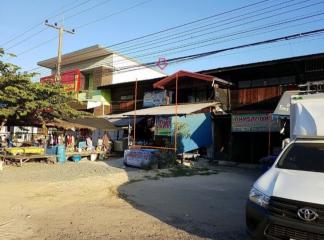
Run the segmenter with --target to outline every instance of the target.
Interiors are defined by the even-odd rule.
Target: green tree
[[[43,84],[32,82],[31,78],[35,76],[35,73],[19,72],[20,68],[18,66],[8,63],[6,63],[0,60],[0,123],[2,127],[7,121],[9,119],[13,121],[17,121],[21,120],[39,122],[45,127],[45,123],[55,118],[63,119],[80,117],[84,115],[85,113],[76,110],[69,106],[69,102],[73,101],[73,96],[69,93],[65,92],[62,86],[58,84]],[[0,48],[0,59],[5,55],[4,50]]]

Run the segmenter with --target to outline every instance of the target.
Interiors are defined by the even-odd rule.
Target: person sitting
[[[93,150],[93,144],[92,140],[90,136],[89,135],[86,139],[87,149],[89,151]]]

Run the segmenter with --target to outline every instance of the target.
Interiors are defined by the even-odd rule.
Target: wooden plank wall
[[[246,89],[232,90],[231,93],[231,104],[233,108],[239,107],[243,105],[247,105],[256,103],[276,97],[280,96],[282,93],[282,88],[279,86],[274,86],[272,87],[268,87],[252,88]]]

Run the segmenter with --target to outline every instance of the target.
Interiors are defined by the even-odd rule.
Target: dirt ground
[[[0,240],[23,239],[31,240],[84,239],[198,239],[200,238],[170,225],[142,211],[137,210],[128,202],[119,197],[117,188],[128,181],[135,181],[149,175],[148,171],[124,169],[118,159],[105,162],[96,162],[82,161],[78,164],[70,162],[63,164],[27,163],[22,167],[6,166],[0,174]]]

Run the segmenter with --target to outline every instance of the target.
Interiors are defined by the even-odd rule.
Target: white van
[[[277,159],[273,166],[256,181],[251,189],[246,207],[246,217],[247,231],[252,239],[297,240],[315,240],[324,239],[324,138],[311,138],[303,139],[297,138],[287,145]]]

